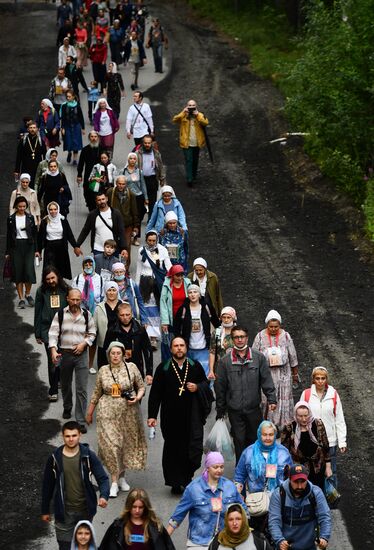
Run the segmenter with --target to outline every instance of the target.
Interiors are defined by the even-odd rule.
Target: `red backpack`
[[[333,410],[334,416],[336,416],[336,412],[337,400],[338,395],[336,390],[334,390],[333,403]],[[304,391],[304,399],[308,404],[310,399],[311,393],[311,388],[309,388]]]

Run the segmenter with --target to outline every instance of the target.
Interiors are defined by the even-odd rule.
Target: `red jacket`
[[[108,49],[106,44],[96,45],[98,44],[91,46],[89,52],[89,56],[93,64],[94,63],[105,63],[107,59],[107,55]]]

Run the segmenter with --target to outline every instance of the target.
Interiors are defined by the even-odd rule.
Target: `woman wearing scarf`
[[[183,266],[186,272],[188,267],[188,234],[182,228],[178,226],[178,216],[172,211],[168,211],[165,216],[164,220],[165,224],[163,229],[160,230],[159,235],[159,242],[167,249],[171,263],[174,265],[178,264]]]
[[[85,307],[93,316],[94,314],[96,306],[103,300],[103,282],[101,276],[95,272],[95,262],[92,256],[88,255],[83,258],[82,264],[83,272],[74,277],[72,285],[73,288],[78,288],[82,294],[82,306]]]
[[[182,497],[178,505],[172,514],[166,531],[171,535],[189,513],[189,523],[187,548],[192,547],[196,550],[208,549],[210,543],[213,538],[222,528],[224,524],[224,515],[229,505],[242,500],[233,482],[223,476],[224,470],[224,459],[220,452],[210,452],[206,455],[203,473],[192,481],[185,489]]]
[[[210,333],[211,325],[217,328],[219,324],[219,320],[213,308],[207,304],[201,293],[199,285],[191,284],[187,291],[188,295],[183,304],[176,313],[174,320],[174,326],[173,330],[174,334],[182,336],[187,343],[188,351],[187,356],[194,361],[198,361],[203,367],[207,377],[209,373],[209,359]]]
[[[153,349],[157,349],[157,344],[161,337],[160,326],[160,296],[163,283],[167,272],[172,267],[166,248],[158,243],[157,233],[152,230],[146,233],[145,240],[145,245],[139,249],[136,274],[136,281],[139,287],[147,313],[149,324],[147,328],[147,332]]]
[[[100,149],[109,151],[113,154],[115,134],[119,129],[119,122],[112,109],[105,98],[100,98],[97,103],[94,110],[93,119],[94,130],[100,135]]]
[[[120,115],[121,107],[121,98],[125,96],[125,89],[122,78],[121,74],[117,72],[117,64],[114,62],[110,62],[108,71],[105,78],[106,92],[107,100],[109,105],[112,109],[118,119]]]
[[[38,190],[38,199],[44,215],[48,214],[45,206],[52,202],[57,202],[60,208],[60,213],[65,217],[68,215],[70,202],[72,198],[71,190],[64,174],[60,173],[57,162],[58,161],[52,160],[48,162],[48,169],[42,177],[40,186]]]
[[[106,192],[109,188],[114,187],[114,182],[117,169],[115,165],[110,161],[110,155],[108,151],[102,151],[100,155],[100,163],[95,164],[92,169],[89,179],[89,187],[90,191],[96,194],[100,191],[101,193]]]
[[[246,514],[241,504],[237,503],[228,506],[224,520],[224,529],[217,534],[209,546],[209,550],[223,550],[227,549],[244,550],[272,550],[272,547],[267,540],[257,535],[249,526]]]
[[[174,189],[170,186],[164,185],[161,190],[161,199],[156,202],[153,208],[150,220],[149,220],[146,228],[147,230],[154,229],[159,232],[164,228],[165,222],[165,217],[168,212],[172,211],[176,214],[179,226],[187,233],[188,230],[186,222],[186,218],[184,210],[180,202],[175,196]]]
[[[161,347],[162,361],[165,361],[171,357],[170,350],[170,344],[173,334],[174,319],[179,309],[183,304],[187,296],[187,290],[191,283],[189,279],[185,276],[185,272],[182,266],[177,264],[172,266],[168,271],[162,287],[160,301],[160,316],[162,336],[162,343]]]
[[[64,168],[61,162],[57,161],[58,155],[58,150],[55,148],[51,148],[46,151],[45,159],[41,161],[38,165],[36,175],[35,177],[34,188],[37,193],[41,184],[41,179],[48,169],[48,164],[50,160],[55,160],[57,163],[58,169],[61,174],[65,174]]]
[[[267,491],[270,493],[280,485],[284,480],[284,467],[293,463],[289,451],[282,445],[276,442],[277,429],[273,423],[268,421],[264,421],[260,423],[257,432],[257,441],[253,444],[247,447],[243,452],[235,470],[234,481],[240,493],[242,493],[245,486],[248,493],[253,493]],[[262,516],[251,518],[251,525],[258,530],[264,532],[267,521],[267,513]]]
[[[117,306],[122,302],[119,298],[119,289],[118,284],[114,281],[107,281],[104,285],[104,301],[100,302],[97,306],[94,313],[94,322],[95,322],[97,338],[96,343],[98,348],[97,353],[97,363],[99,370],[103,365],[107,364],[106,352],[104,348],[104,341],[108,330],[111,330],[117,321]],[[93,366],[90,370],[90,374],[95,374],[96,372]]]
[[[83,148],[82,137],[82,133],[85,134],[85,126],[84,119],[80,104],[78,102],[75,94],[73,91],[69,90],[66,94],[67,101],[62,104],[60,113],[61,119],[61,125],[64,144],[63,150],[68,151],[67,162],[70,164],[73,152],[73,165],[77,166],[77,158],[78,152]]]
[[[60,126],[60,120],[58,112],[55,109],[52,103],[49,99],[45,98],[41,102],[41,108],[38,112],[36,119],[39,129],[40,135],[42,139],[45,143],[47,148],[51,148],[56,147],[60,144],[59,136]]]
[[[237,320],[236,310],[228,305],[221,310],[220,321],[221,319],[221,325],[212,332],[210,340],[209,359],[209,370],[208,379],[215,380],[215,369],[217,362],[229,352],[234,346],[234,342],[231,335],[231,331]]]
[[[133,244],[137,246],[141,245],[137,238],[141,236],[141,223],[146,212],[146,206],[149,203],[148,198],[147,190],[142,170],[139,169],[137,162],[138,158],[136,153],[129,153],[127,159],[127,163],[122,172],[126,179],[128,188],[136,197],[139,224],[135,229],[137,234],[134,238]]]
[[[284,427],[281,433],[281,442],[289,451],[294,463],[302,464],[308,468],[309,472],[308,480],[322,489],[324,489],[324,478],[333,476],[329,451],[329,443],[325,428],[322,420],[314,418],[309,404],[305,401],[299,401],[294,408],[294,421]]]
[[[219,281],[217,275],[213,272],[207,269],[207,263],[205,259],[201,257],[194,259],[193,266],[193,271],[187,275],[192,282],[200,287],[202,296],[205,298],[206,303],[214,308],[217,316],[223,307],[223,301]]]
[[[60,214],[60,209],[57,202],[50,202],[47,206],[47,215],[43,219],[40,226],[38,236],[38,251],[41,255],[44,249],[43,270],[50,265],[55,267],[63,278],[68,279],[72,278],[71,268],[68,247],[68,242],[72,246],[77,257],[82,254],[80,249],[77,244],[68,221],[65,217]]]
[[[24,173],[20,175],[18,184],[16,189],[12,191],[10,199],[9,210],[9,215],[12,215],[15,211],[14,204],[15,200],[18,196],[22,196],[27,199],[28,205],[26,212],[30,214],[34,217],[35,224],[39,227],[40,221],[40,208],[38,200],[36,191],[30,188],[29,186],[31,179],[31,175]]]

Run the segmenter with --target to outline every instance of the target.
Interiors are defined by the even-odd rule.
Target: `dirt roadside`
[[[349,454],[339,462],[343,512],[355,548],[373,548],[373,537],[360,526],[374,524],[373,495],[374,483],[370,465],[374,425],[370,413],[372,398],[372,323],[374,300],[372,286],[373,268],[363,261],[359,252],[348,238],[350,230],[342,214],[338,214],[327,198],[303,191],[293,177],[280,148],[267,144],[285,129],[277,114],[283,100],[274,88],[248,72],[246,57],[220,35],[191,21],[183,4],[168,5],[153,1],[152,14],[159,15],[170,37],[174,67],[166,80],[147,94],[154,102],[163,102],[154,108],[160,146],[168,171],[168,178],[186,208],[191,238],[191,257],[203,255],[222,280],[225,303],[236,307],[241,321],[248,324],[252,337],[257,332],[268,309],[274,307],[282,313],[286,327],[294,338],[299,355],[304,385],[308,383],[310,370],[319,363],[328,366],[333,375],[333,383],[342,397],[349,428]],[[45,390],[36,379],[36,360],[21,343],[30,335],[14,313],[9,321],[12,293],[1,290],[2,306],[0,310],[1,354],[3,377],[0,393],[1,437],[5,444],[0,455],[2,477],[1,492],[1,546],[12,550],[40,535],[42,527],[38,520],[41,470],[49,450],[45,442],[58,430],[58,422],[40,421],[45,405]],[[6,176],[12,172],[15,152],[14,136],[21,116],[37,109],[36,101],[46,94],[55,58],[54,9],[39,3],[26,10],[16,18],[0,6],[6,37],[1,47],[2,90],[8,99],[7,110],[0,110],[4,200],[1,204],[1,233],[4,238],[7,201],[14,182]],[[177,130],[170,122],[171,116],[180,111],[188,96],[193,96],[211,121],[210,135],[217,162],[211,166],[206,156],[202,156],[199,182],[192,191],[185,186],[181,152],[177,148]],[[19,44],[16,36],[28,36],[28,43]],[[39,43],[38,36],[43,36],[43,46]]]

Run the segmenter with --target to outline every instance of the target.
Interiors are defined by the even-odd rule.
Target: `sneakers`
[[[57,394],[53,394],[48,396],[49,402],[57,402],[58,400],[58,396]]]
[[[20,300],[18,304],[18,307],[21,309],[25,309],[25,305],[26,305],[24,300]]]
[[[25,296],[27,302],[30,307],[34,307],[35,303],[34,300],[30,294],[29,296]]]
[[[68,410],[64,409],[63,411],[62,418],[65,419],[70,419],[71,417],[71,410]]]
[[[89,370],[89,373],[93,375],[97,373],[96,369],[93,367],[92,366]]]
[[[121,490],[122,491],[126,492],[130,490],[130,486],[129,485],[124,477],[121,477],[119,481],[119,486]]]
[[[112,498],[116,498],[118,496],[119,488],[117,483],[115,482],[113,482],[111,486],[110,491],[109,497]]]

